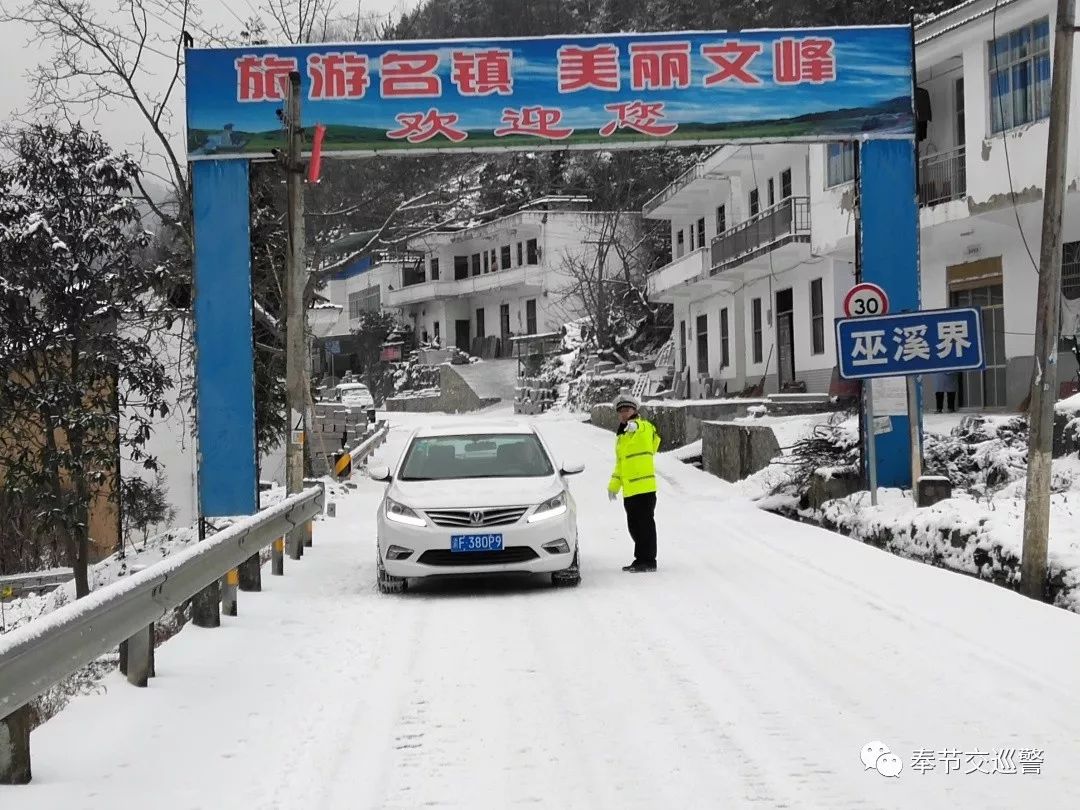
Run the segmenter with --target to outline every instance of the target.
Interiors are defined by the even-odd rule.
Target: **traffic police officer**
[[[608,487],[609,499],[614,501],[621,489],[629,532],[635,543],[635,560],[621,570],[634,573],[656,571],[656,529],[654,516],[657,490],[654,463],[654,458],[661,441],[654,426],[638,414],[640,402],[632,394],[622,393],[613,401],[620,420],[616,438],[616,464]]]

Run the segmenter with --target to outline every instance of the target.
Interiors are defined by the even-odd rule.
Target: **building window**
[[[827,145],[827,186],[832,187],[853,181],[855,177],[855,147],[853,143],[847,142],[845,143],[831,143]]]
[[[719,205],[716,210],[716,225],[717,235],[721,235],[727,230],[726,223],[726,205]]]
[[[676,250],[676,258],[679,258],[683,256],[685,251],[685,239],[684,232],[681,228],[677,233]]]
[[[481,274],[481,256],[478,252],[471,256],[471,276],[477,276]]]
[[[486,251],[484,251],[482,256],[483,268],[483,273],[486,274],[490,271],[490,267],[489,262],[490,254]]]
[[[501,269],[510,269],[511,265],[511,248],[509,245],[501,246]]]
[[[523,253],[523,243],[519,241],[516,245],[517,251],[517,266],[520,266],[524,264]]]
[[[1062,295],[1069,300],[1080,299],[1080,242],[1072,242],[1063,244],[1062,279]]]
[[[439,259],[433,256],[430,260],[430,278],[433,282],[439,280]]]
[[[381,288],[376,285],[365,290],[348,294],[348,300],[349,316],[350,320],[358,320],[363,312],[379,311],[381,303]]]
[[[955,80],[954,90],[955,94],[956,124],[955,125],[956,129],[955,142],[956,146],[964,146],[966,143],[966,121],[965,110],[964,79],[961,77]]]
[[[703,217],[697,220],[697,233],[696,248],[703,248],[705,245],[705,218]]]
[[[707,314],[697,316],[696,320],[697,332],[697,368],[698,374],[707,375],[709,370],[708,351]]]
[[[468,256],[454,256],[454,276],[455,280],[460,280],[468,278],[469,274],[469,260]]]
[[[493,248],[490,252],[490,268],[491,272],[495,272],[499,269],[498,258],[498,251]]]
[[[819,278],[811,281],[810,290],[810,309],[812,333],[812,354],[816,355],[823,354],[825,350],[824,315],[823,306],[823,280]]]
[[[527,240],[526,245],[526,249],[527,263],[530,265],[537,265],[539,262],[539,252],[537,238]]]
[[[786,200],[792,197],[793,193],[792,180],[792,170],[789,168],[783,171],[780,176],[781,196],[782,200]]]
[[[1049,113],[1051,81],[1050,30],[1048,17],[1003,35],[988,43],[991,120],[992,132],[996,133],[1048,117]]]
[[[729,309],[725,307],[720,310],[720,332],[721,368],[727,368],[730,364],[730,350]]]
[[[485,318],[485,310],[479,307],[476,311],[476,333],[478,338],[482,338],[486,337]]]
[[[762,311],[762,298],[753,298],[752,303],[752,362],[756,364],[763,362],[763,334]]]
[[[772,207],[776,205],[775,192],[775,182],[774,178],[769,178],[767,184],[767,191],[768,207]]]
[[[759,189],[755,188],[749,192],[749,211],[751,217],[756,216],[760,211],[760,196]]]
[[[679,366],[681,372],[687,368],[687,327],[685,321],[680,321],[679,326]]]
[[[526,334],[537,334],[537,312],[535,299],[528,299],[526,302]]]
[[[433,333],[435,342],[440,342],[440,322],[437,320],[433,322]]]

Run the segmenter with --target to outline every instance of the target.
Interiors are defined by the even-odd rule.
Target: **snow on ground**
[[[631,557],[620,505],[605,498],[612,451],[610,434],[574,420],[536,420],[557,453],[589,464],[586,473],[571,479],[581,526],[583,583],[575,590],[555,590],[541,580],[445,581],[420,585],[401,597],[381,597],[374,588],[374,514],[383,486],[366,479],[338,499],[338,517],[317,523],[313,547],[280,578],[264,575],[264,592],[240,595],[239,614],[214,631],[189,627],[157,650],[157,678],[141,691],[110,675],[107,694],[83,696],[33,734],[34,783],[0,789],[0,806],[7,808],[198,808],[214,806],[253,808],[723,808],[1072,808],[1080,785],[1080,698],[1074,683],[1080,664],[1080,617],[994,586],[888,554],[840,536],[759,511],[732,486],[666,456],[659,457],[660,572],[628,576],[617,569]],[[928,774],[911,769],[916,749],[996,752],[1007,748],[1043,750],[1041,774],[972,774],[965,754],[951,770],[942,758]],[[906,764],[899,778],[887,779],[860,763],[860,750],[871,740],[883,740]],[[453,417],[393,414],[395,428],[373,462],[388,462],[400,449],[409,424]]]
[[[953,483],[953,497],[925,510],[916,507],[910,491],[880,488],[877,507],[871,505],[869,494],[862,492],[826,503],[821,510],[807,509],[800,501],[801,492],[789,483],[795,469],[785,458],[737,484],[736,489],[763,509],[789,512],[901,555],[1013,586],[1019,583],[1026,487],[1026,424],[1015,414],[979,415],[973,423],[970,414],[930,414],[926,418],[924,471],[928,474],[945,474]],[[1080,613],[1080,466],[1076,454],[1053,460],[1049,564],[1055,603]],[[852,417],[832,428],[849,444],[857,438],[857,421]],[[785,429],[792,445],[803,428],[793,423]]]

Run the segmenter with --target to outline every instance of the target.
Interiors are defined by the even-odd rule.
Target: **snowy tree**
[[[0,408],[5,422],[0,438],[0,463],[4,490],[34,506],[41,530],[59,534],[80,596],[88,593],[89,519],[92,503],[118,502],[120,452],[152,471],[157,462],[143,452],[154,419],[166,415],[165,395],[170,385],[167,371],[146,335],[161,325],[158,301],[172,280],[167,269],[143,260],[151,235],[141,227],[139,208],[133,196],[140,171],[130,154],[114,155],[100,138],[77,125],[66,132],[50,126],[33,127],[20,135],[14,161],[0,169],[0,360]],[[120,411],[129,417],[121,426]]]
[[[616,209],[587,216],[588,225],[582,236],[582,247],[565,255],[560,266],[560,273],[565,280],[555,291],[555,306],[566,322],[585,316],[591,325],[591,340],[602,356],[612,352],[624,357],[629,349],[641,349],[644,343],[653,343],[657,329],[670,329],[670,321],[665,321],[664,314],[671,308],[649,302],[646,293],[646,274],[657,264],[651,241],[656,224],[643,222],[640,216]]]

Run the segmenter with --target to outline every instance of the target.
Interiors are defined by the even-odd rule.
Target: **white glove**
[[[632,420],[627,423],[626,428],[626,433],[632,433],[636,431],[638,427],[637,420]]]
[[[609,501],[615,501],[617,498],[617,493],[608,490],[608,495]]]

